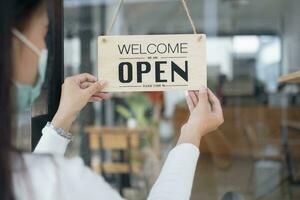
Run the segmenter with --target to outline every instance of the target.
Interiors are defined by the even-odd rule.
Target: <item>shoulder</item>
[[[23,161],[23,167],[22,167],[18,169],[17,167],[17,171],[19,171],[25,167],[30,174],[40,173],[40,172],[44,174],[44,175],[56,173],[62,176],[71,176],[75,173],[78,174],[78,172],[90,169],[85,166],[83,161],[80,157],[68,158],[59,155],[43,154],[36,154],[26,153],[22,155],[22,158],[18,162],[20,167],[21,166]]]
[[[122,199],[105,181],[102,176],[95,173],[89,168],[85,166],[83,161],[80,157],[76,157],[68,159],[62,156],[42,154],[22,154],[19,159],[17,167],[14,165],[14,181],[16,187],[18,187],[17,191],[21,194],[24,194],[24,188],[26,188],[26,183],[31,182],[34,190],[38,197],[35,199],[44,199],[45,194],[52,199],[102,199],[107,196],[112,197],[111,199]],[[60,195],[59,197],[52,195]]]
[[[77,175],[84,173],[88,168],[84,166],[82,159],[78,157],[70,159],[67,159],[62,156],[56,156],[44,154],[33,154],[25,153],[20,156],[14,158],[13,167],[13,179],[15,188],[17,195],[28,196],[27,194],[34,193],[37,199],[45,199],[46,196],[49,199],[62,199],[54,196],[58,194],[63,195],[68,195],[71,191],[80,187],[80,177]],[[29,193],[28,191],[34,191]],[[65,197],[64,199],[70,199]]]

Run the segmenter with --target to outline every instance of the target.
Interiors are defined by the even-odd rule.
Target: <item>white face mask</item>
[[[34,86],[18,83],[15,82],[15,93],[16,111],[19,112],[23,112],[29,109],[36,98],[40,95],[42,86],[45,79],[45,75],[47,67],[48,52],[46,48],[41,50],[28,40],[24,34],[15,29],[14,28],[12,32],[15,37],[16,37],[35,53],[39,56],[38,69],[38,79]]]

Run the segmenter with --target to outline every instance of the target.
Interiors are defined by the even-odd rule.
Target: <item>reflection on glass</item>
[[[299,199],[298,187],[294,186],[288,177],[292,174],[295,181],[299,176],[299,128],[300,112],[299,108],[298,85],[278,84],[278,77],[284,73],[297,70],[300,64],[299,34],[300,30],[298,25],[299,13],[295,8],[300,6],[297,0],[278,1],[268,0],[264,1],[238,0],[188,0],[192,15],[199,32],[208,33],[207,48],[208,85],[218,96],[223,105],[225,123],[219,130],[203,138],[201,146],[201,155],[197,170],[191,199],[261,199],[266,200]],[[158,93],[116,93],[110,101],[93,103],[84,110],[72,129],[77,135],[69,154],[74,155],[80,154],[91,168],[101,174],[129,200],[143,199],[151,187],[167,154],[177,141],[181,125],[187,120],[189,112],[185,103],[184,91]],[[85,72],[97,75],[97,36],[104,34],[115,8],[117,1],[102,1],[64,0],[65,56],[65,76]],[[192,33],[179,1],[157,0],[128,0],[122,8],[112,34],[149,34]],[[114,131],[116,135],[128,130],[134,136],[137,132],[137,137],[132,139],[136,144],[135,148],[129,147],[122,151],[117,151],[106,149],[96,136],[90,133],[89,128],[98,128],[109,132]],[[104,173],[106,162],[122,162],[127,164],[123,170],[127,173]],[[287,124],[294,125],[292,130],[288,129]],[[229,191],[237,191],[239,195]],[[287,163],[286,156],[290,159]]]

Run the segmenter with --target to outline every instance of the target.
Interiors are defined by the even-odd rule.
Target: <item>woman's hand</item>
[[[109,94],[103,93],[101,92],[104,88],[107,82],[105,81],[97,81],[97,78],[89,74],[85,73],[66,78],[62,86],[62,90],[60,102],[58,110],[53,119],[52,123],[55,127],[64,129],[65,131],[69,131],[71,125],[76,118],[78,113],[82,110],[89,101],[98,101],[109,98]]]
[[[186,97],[186,100],[190,111],[190,115],[188,121],[182,126],[181,133],[178,144],[185,143],[189,143],[193,144],[198,147],[199,147],[202,136],[210,132],[214,131],[224,122],[222,110],[220,103],[217,97],[206,87],[202,86],[199,91],[189,91]]]

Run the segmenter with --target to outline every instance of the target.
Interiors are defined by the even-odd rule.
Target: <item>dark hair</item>
[[[0,36],[0,84],[0,121],[1,123],[0,140],[0,199],[3,200],[13,199],[11,179],[11,164],[10,160],[11,138],[11,118],[10,114],[11,109],[10,96],[10,87],[11,83],[10,80],[11,74],[11,70],[10,63],[11,65],[10,55],[11,39],[11,35],[10,31],[12,23],[11,19],[12,19],[10,11],[12,6],[7,1],[1,0],[0,3],[0,17],[1,21]]]
[[[39,7],[44,0],[9,0],[11,1],[0,0],[0,121],[1,125],[0,136],[0,200],[10,200],[14,199],[13,190],[12,180],[12,176],[11,157],[13,149],[12,142],[13,134],[12,130],[11,113],[12,107],[11,102],[11,79],[12,75],[11,58],[11,40],[12,36],[11,31],[13,27],[18,26],[22,26],[26,21],[30,15],[35,10]]]
[[[15,3],[13,17],[14,21],[13,26],[18,28],[20,31],[24,31],[23,30],[27,24],[26,24],[28,20],[32,15],[38,8],[42,8],[41,4],[42,5],[46,5],[46,0],[15,0]],[[45,11],[42,9],[38,10],[41,11]]]

